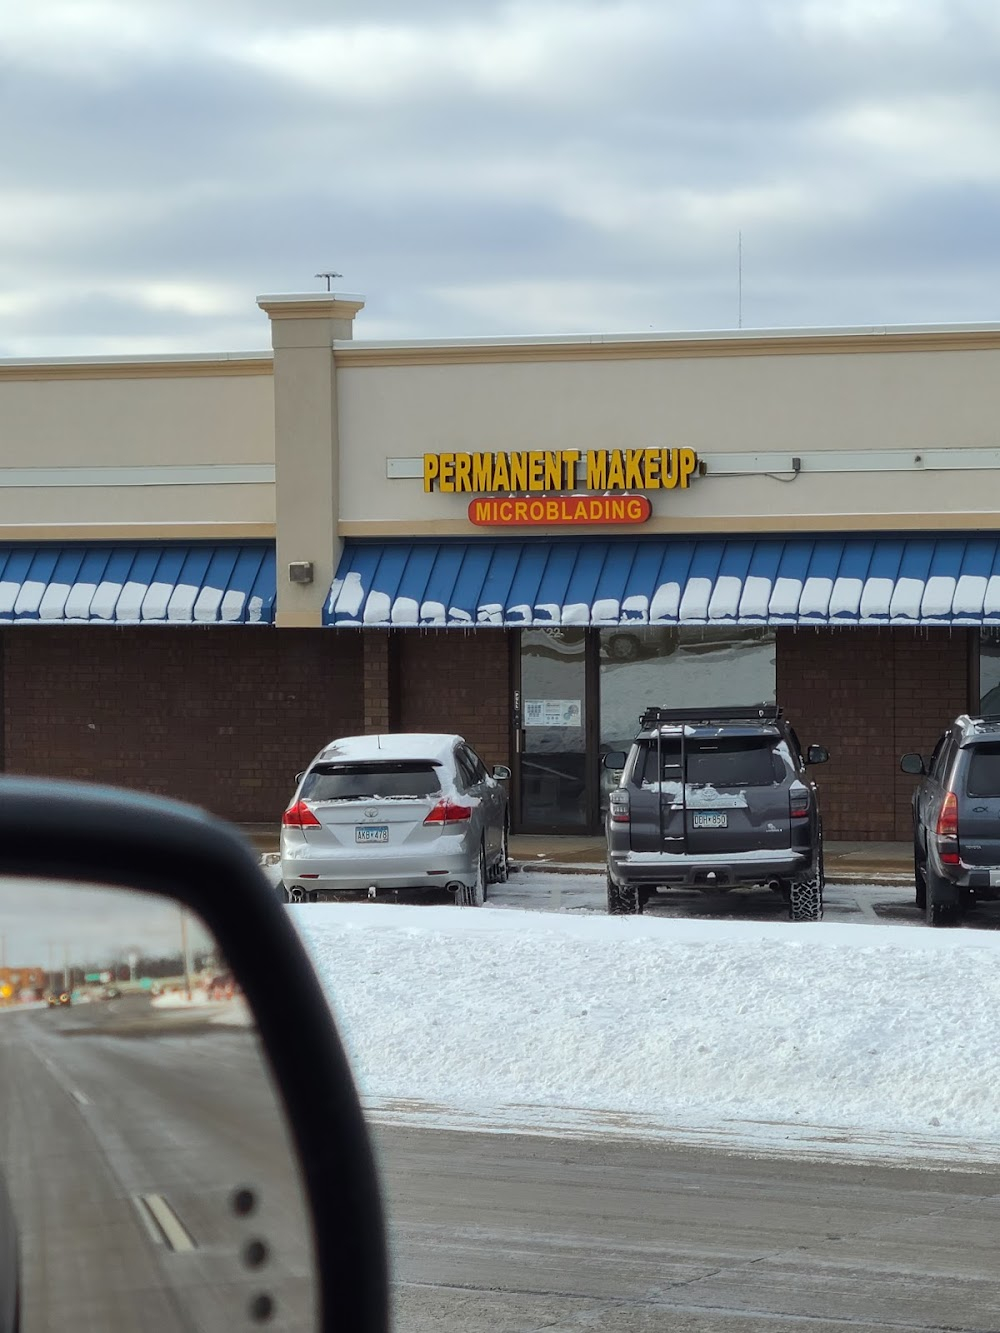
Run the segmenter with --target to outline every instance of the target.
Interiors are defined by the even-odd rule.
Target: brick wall
[[[196,802],[225,817],[247,822],[272,822],[279,816],[292,789],[294,775],[331,737],[362,731],[362,636],[359,632],[257,628],[30,626],[5,627],[2,633],[4,758],[5,770],[115,783]]]
[[[908,840],[911,835],[909,801],[914,781],[898,771],[899,756],[910,749],[928,753],[948,721],[968,707],[968,663],[971,635],[965,630],[885,628],[806,629],[777,631],[777,695],[803,743],[822,742],[832,751],[830,763],[812,770],[821,792],[825,834],[830,839],[867,840]]]
[[[397,657],[399,700],[399,730],[455,732],[464,736],[487,764],[510,763],[510,713],[509,636],[502,630],[479,630],[469,633],[452,629],[437,631],[401,631],[394,635]]]

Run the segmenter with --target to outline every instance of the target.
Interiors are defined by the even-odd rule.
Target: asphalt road
[[[395,1260],[397,1333],[508,1333],[518,1331],[629,1333],[761,1333],[765,1330],[806,1330],[810,1333],[864,1333],[877,1330],[1000,1330],[1000,1274],[996,1258],[1000,1228],[1000,1180],[996,1175],[751,1158],[618,1140],[586,1141],[450,1133],[393,1127],[378,1132],[392,1219]]]
[[[139,998],[58,1010],[0,1014],[0,1156],[16,1212],[22,1252],[23,1333],[136,1333],[194,1333],[250,1327],[249,1302],[266,1293],[276,1302],[275,1327],[310,1330],[312,1285],[304,1210],[282,1125],[251,1031],[208,1022],[200,1014],[153,1010]],[[251,1188],[257,1201],[250,1216],[236,1217],[232,1196],[241,1188]],[[246,1263],[245,1249],[252,1240],[263,1240],[269,1255],[259,1268]]]

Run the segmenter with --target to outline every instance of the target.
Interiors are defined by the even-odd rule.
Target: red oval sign
[[[644,523],[651,515],[651,503],[647,497],[640,495],[569,495],[550,497],[480,497],[470,502],[468,512],[469,521],[478,526],[622,525]]]

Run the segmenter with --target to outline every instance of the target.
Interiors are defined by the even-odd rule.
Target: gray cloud
[[[278,11],[258,0],[157,0],[85,13],[112,17],[69,34],[45,29],[44,0],[38,9],[0,22],[0,111],[8,128],[0,155],[0,346],[18,354],[120,350],[263,345],[268,330],[252,299],[259,291],[317,289],[313,273],[332,264],[369,300],[356,332],[409,337],[591,328],[712,327],[735,323],[736,232],[745,237],[744,323],[787,325],[990,319],[996,314],[993,241],[1000,204],[1000,104],[995,83],[1000,25],[992,0],[710,0],[698,3],[433,4],[372,0],[364,5],[293,0]]]

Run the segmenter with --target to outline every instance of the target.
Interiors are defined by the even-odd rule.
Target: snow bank
[[[290,909],[333,999],[366,1103],[380,1117],[408,1114],[464,1128],[527,1128],[551,1132],[666,1133],[680,1139],[847,1154],[1000,1160],[1000,1045],[993,1036],[1000,1007],[1000,934],[878,926],[562,916],[535,912],[333,904]]]

